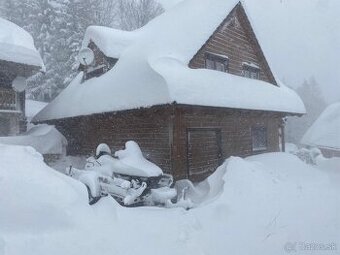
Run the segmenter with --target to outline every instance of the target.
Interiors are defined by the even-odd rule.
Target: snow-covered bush
[[[291,154],[293,154],[297,156],[298,157],[303,161],[308,164],[312,165],[316,165],[317,163],[317,158],[322,155],[321,151],[317,148],[313,147],[315,148],[302,148]]]

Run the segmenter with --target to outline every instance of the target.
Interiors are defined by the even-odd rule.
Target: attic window
[[[229,62],[228,57],[221,55],[210,53],[206,53],[205,56],[205,68],[208,69],[215,70],[223,72],[228,72],[228,66]]]
[[[259,79],[260,77],[260,69],[256,64],[245,62],[242,63],[243,68],[242,73],[244,77],[247,77],[253,79]]]

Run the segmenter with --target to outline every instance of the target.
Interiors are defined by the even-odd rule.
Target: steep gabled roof
[[[4,19],[0,18],[0,60],[29,65],[35,66],[39,67],[44,68],[43,62],[38,51],[35,48],[33,39],[31,35],[23,29],[15,24]]]
[[[301,141],[302,144],[319,147],[322,148],[326,148],[340,151],[340,102],[331,105],[326,108],[319,117],[307,131],[303,137]]]
[[[305,113],[304,105],[295,92],[283,86],[278,87],[260,80],[253,80],[225,73],[203,69],[189,69],[188,64],[191,59],[213,33],[231,11],[240,2],[236,0],[185,0],[133,33],[133,41],[120,53],[120,59],[112,70],[101,76],[81,83],[81,74],[53,101],[35,117],[35,121],[40,121],[78,116],[104,112],[110,112],[171,103],[234,108],[284,112],[291,113]]]

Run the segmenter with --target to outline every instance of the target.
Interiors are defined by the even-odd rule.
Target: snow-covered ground
[[[193,209],[173,208],[169,209],[153,207],[125,208],[120,206],[110,197],[103,198],[94,206],[88,206],[86,188],[80,183],[46,166],[40,154],[28,147],[10,146],[0,145],[0,154],[2,158],[0,162],[0,254],[35,254],[164,254],[238,254],[286,254],[290,252],[301,254],[338,254],[340,247],[340,171],[336,171],[337,162],[323,161],[323,168],[315,168],[305,164],[293,155],[281,153],[264,154],[243,159],[234,157],[227,160],[225,164],[217,170],[215,174],[195,188],[203,200]],[[332,171],[327,168],[327,162],[336,169]],[[307,250],[308,246],[316,251]],[[188,192],[189,197],[195,194]]]

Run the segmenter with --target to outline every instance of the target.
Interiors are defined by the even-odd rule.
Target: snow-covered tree
[[[119,0],[119,6],[118,4],[119,10],[119,28],[130,31],[141,27],[148,23],[151,20],[160,14],[164,11],[161,5],[153,0]]]
[[[307,113],[303,117],[297,118],[299,117],[294,117],[288,118],[287,124],[286,128],[287,142],[290,142],[298,144],[304,134],[307,130],[319,116],[326,107],[326,103],[320,90],[320,86],[312,76],[309,80],[305,80],[302,85],[296,91],[299,95],[303,101],[305,105]]]

